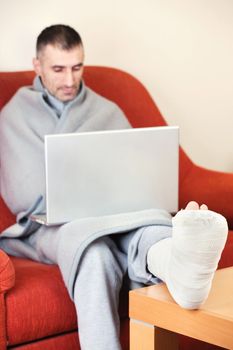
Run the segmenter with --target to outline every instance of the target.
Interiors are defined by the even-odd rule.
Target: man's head
[[[65,102],[73,99],[78,93],[83,72],[84,52],[82,41],[80,35],[71,27],[64,25],[54,25],[44,29],[37,38],[36,52],[37,56],[33,59],[33,63],[36,74],[39,75],[45,88],[54,96],[58,99]]]

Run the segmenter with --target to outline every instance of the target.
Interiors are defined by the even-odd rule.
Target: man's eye
[[[54,66],[53,71],[57,73],[62,71],[62,68],[56,67],[55,68]]]
[[[75,66],[74,68],[73,66],[73,71],[79,71],[81,68],[81,66]]]

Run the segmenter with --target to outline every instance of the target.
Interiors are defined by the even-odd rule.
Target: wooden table
[[[228,349],[233,349],[233,267],[219,270],[215,274],[211,291],[207,300],[199,310],[185,310],[178,306],[173,299],[167,289],[165,284],[161,284],[130,291],[130,304],[129,308],[130,322],[130,350],[155,350],[153,349],[173,350],[178,349],[178,334],[182,334],[192,338],[198,339]]]

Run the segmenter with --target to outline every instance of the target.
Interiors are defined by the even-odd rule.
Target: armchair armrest
[[[7,341],[6,320],[6,314],[5,301],[4,294],[14,285],[15,281],[15,271],[12,263],[10,259],[6,253],[1,250],[0,251],[0,349],[6,350],[7,346]]]
[[[209,209],[217,212],[221,214],[226,217],[230,229],[233,229],[233,173],[227,173],[206,169],[202,167],[192,164],[192,165],[187,173],[180,183],[179,207],[183,209],[189,200],[194,200],[201,204],[204,203],[208,205]]]
[[[4,251],[0,250],[0,293],[4,293],[5,292],[14,286],[15,280],[15,271],[12,263],[10,259],[6,253]]]

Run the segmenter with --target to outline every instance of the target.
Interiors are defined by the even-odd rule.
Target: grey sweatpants
[[[141,228],[137,230],[126,233],[103,237],[90,244],[83,254],[74,286],[74,301],[77,313],[79,338],[82,350],[120,350],[119,331],[120,324],[118,312],[119,295],[123,282],[127,278],[136,285],[157,283],[158,279],[149,273],[146,266],[146,258],[148,249],[158,241],[171,236],[171,227],[155,225]],[[4,238],[0,240],[0,247],[10,254],[18,256],[27,257],[41,262],[58,264],[57,257],[57,230],[52,227],[42,227],[39,230],[27,238],[23,239],[14,239]]]

